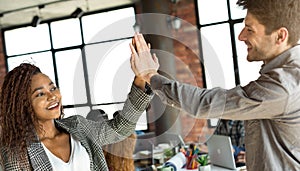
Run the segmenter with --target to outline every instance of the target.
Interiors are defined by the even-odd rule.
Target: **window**
[[[47,52],[42,52],[31,54],[17,56],[8,58],[7,62],[8,64],[8,69],[11,70],[20,64],[20,63],[25,62],[32,63],[39,67],[41,70],[43,72],[49,76],[52,80],[55,80],[54,68],[52,67],[49,67],[49,65],[51,65],[53,66],[52,55],[50,51],[45,51]]]
[[[6,52],[8,56],[15,55],[39,51],[48,50],[51,48],[49,30],[47,24],[43,24],[38,27],[34,28],[33,27],[29,27],[21,28],[4,32],[4,35]]]
[[[83,18],[73,18],[54,21],[42,24],[35,27],[25,27],[14,29],[4,31],[5,47],[8,66],[10,71],[23,62],[34,63],[59,86],[62,96],[64,111],[66,117],[77,114],[79,114],[85,117],[92,109],[102,109],[107,113],[110,120],[115,111],[122,109],[133,80],[134,75],[130,68],[130,53],[129,43],[134,33],[133,26],[135,22],[135,12],[133,6],[111,11],[104,11],[94,14],[88,14],[81,17]],[[146,111],[137,124],[136,130],[147,130],[147,122]]]
[[[87,43],[92,43],[96,42],[109,40],[122,38],[127,37],[131,37],[134,33],[133,26],[135,23],[135,14],[133,8],[123,8],[125,9],[113,10],[115,11],[110,11],[103,13],[93,14],[95,15],[84,16],[82,19],[83,26],[84,42]]]
[[[53,42],[53,46],[55,49],[60,48],[71,46],[80,45],[82,44],[81,32],[80,25],[80,21],[77,19],[66,19],[68,20],[56,21],[58,22],[53,22],[50,24],[52,37]]]
[[[217,86],[227,88],[231,88],[235,86],[234,71],[232,60],[232,55],[230,37],[230,31],[229,24],[226,23],[204,27],[201,30],[201,34],[203,49],[204,65],[206,69],[206,75],[209,80],[207,80],[207,87],[210,88]]]
[[[238,35],[244,26],[243,19],[246,14],[246,10],[243,10],[236,5],[236,0],[198,0],[197,2],[198,7],[199,29],[201,33],[201,38],[203,59],[205,70],[206,83],[208,88],[219,86],[228,89],[235,87],[237,85],[245,85],[251,81],[257,79],[259,75],[259,71],[261,64],[260,62],[248,62],[246,59],[247,52],[244,43],[238,40]]]
[[[131,83],[134,77],[134,73],[131,71],[130,64],[130,55],[131,53],[128,47],[131,39],[126,39],[126,40],[107,42],[99,44],[95,44],[86,46],[85,50],[86,56],[86,61],[88,66],[87,70],[92,79],[89,79],[89,87],[91,94],[91,99],[93,104],[109,103],[116,102],[124,101],[130,88]],[[124,54],[120,54],[121,51]]]
[[[62,103],[65,105],[81,104],[85,104],[89,102],[87,102],[87,98],[86,91],[82,91],[86,89],[84,76],[81,50],[79,49],[72,49],[70,50],[60,51],[55,53],[55,58],[57,69],[57,75],[58,77],[60,90],[63,98],[62,99]]]

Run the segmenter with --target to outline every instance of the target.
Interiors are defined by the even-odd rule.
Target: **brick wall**
[[[1,88],[4,80],[5,74],[6,76],[5,62],[3,48],[2,34],[0,34],[0,88]]]
[[[183,68],[181,63],[177,64],[177,71],[176,75],[178,81],[191,84],[199,87],[203,87],[202,72],[201,66],[199,58],[199,47],[198,30],[196,26],[197,21],[194,0],[181,0],[176,5],[173,5],[173,8],[176,8],[176,15],[183,20],[180,29],[172,31],[175,39],[180,41],[174,41],[174,55],[187,65]],[[186,142],[198,142],[200,137],[208,131],[205,129],[203,129],[207,124],[206,120],[201,119],[197,119],[185,114],[181,114],[180,117],[181,117],[182,133],[183,137]],[[186,72],[190,71],[194,75],[192,76]]]

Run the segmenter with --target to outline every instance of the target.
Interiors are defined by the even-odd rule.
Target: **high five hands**
[[[150,84],[150,78],[154,75],[158,74],[157,71],[159,67],[158,59],[157,58],[155,54],[152,55],[150,51],[150,44],[147,45],[147,44],[142,34],[136,32],[130,44],[130,48],[132,53],[130,61],[132,70],[136,76],[141,78]]]

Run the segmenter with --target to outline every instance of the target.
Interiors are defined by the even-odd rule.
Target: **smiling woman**
[[[36,115],[39,120],[41,120],[45,119],[46,121],[50,119],[55,119],[60,117],[61,101],[61,95],[59,90],[49,78],[49,77],[41,73],[40,73],[33,76],[31,86],[32,92],[31,96],[32,106]]]
[[[77,171],[108,170],[102,150],[102,146],[122,140],[132,134],[139,118],[150,102],[152,95],[145,93],[145,82],[137,77],[135,78],[130,92],[122,110],[118,116],[106,122],[102,121],[97,122],[89,120],[79,115],[72,116],[67,118],[62,118],[63,114],[62,103],[61,101],[62,97],[59,90],[47,75],[41,72],[39,68],[30,64],[23,63],[9,72],[5,78],[0,99],[0,136],[0,152],[1,166],[6,170],[68,170]]]

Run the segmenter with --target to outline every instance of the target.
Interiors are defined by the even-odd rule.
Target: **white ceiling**
[[[33,16],[38,15],[44,20],[69,16],[76,8],[80,7],[84,12],[88,11],[89,12],[104,9],[115,7],[123,5],[132,4],[138,0],[0,0],[0,29],[18,25],[31,23]],[[38,7],[40,5],[45,5],[44,8],[40,9],[40,11]]]

